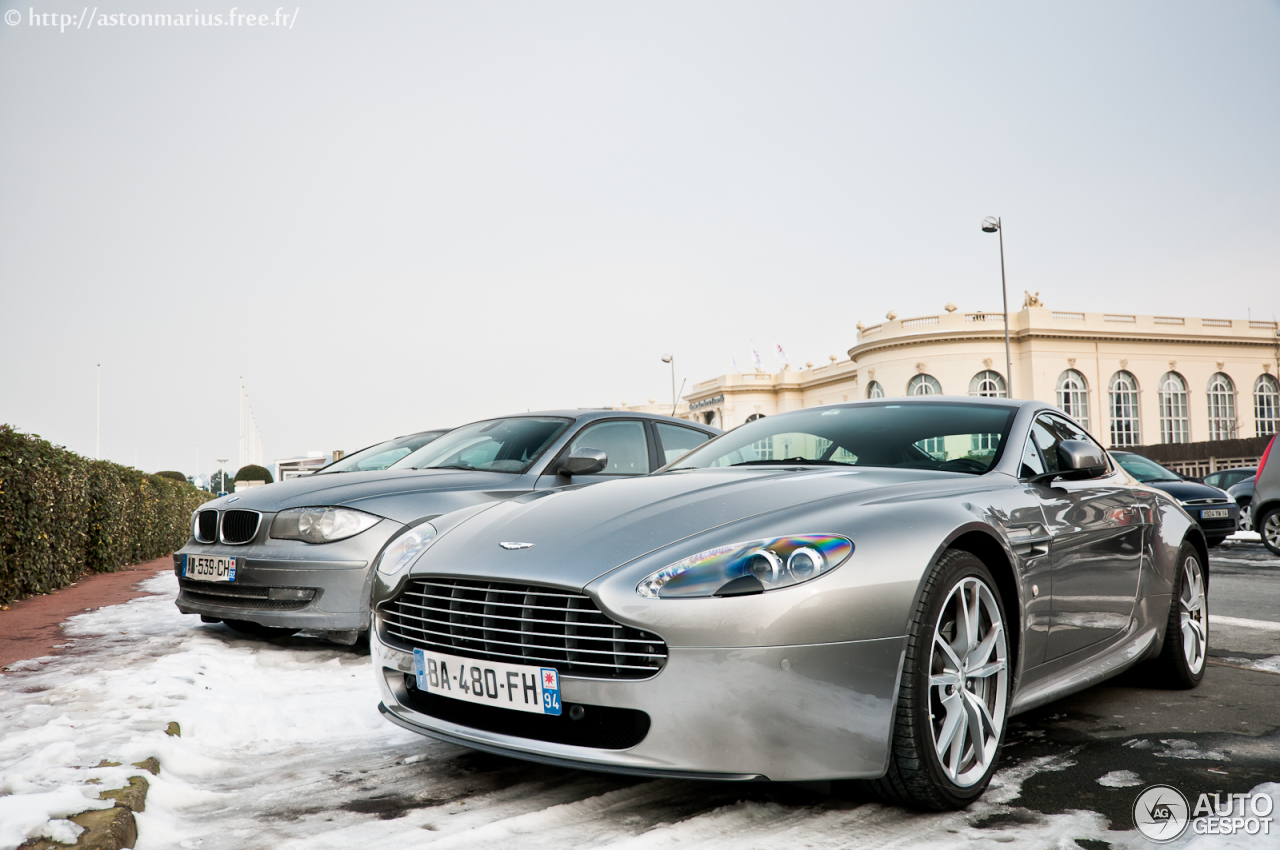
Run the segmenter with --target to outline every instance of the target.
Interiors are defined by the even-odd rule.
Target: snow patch
[[[1143,784],[1139,776],[1134,772],[1127,770],[1112,771],[1097,779],[1096,782],[1103,787],[1116,788],[1134,787]]]

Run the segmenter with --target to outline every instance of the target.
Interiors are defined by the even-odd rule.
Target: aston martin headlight
[[[301,540],[310,543],[321,544],[345,539],[360,533],[378,523],[381,518],[361,511],[338,507],[309,507],[281,511],[275,517],[270,528],[270,537],[278,539]]]
[[[398,573],[412,562],[436,537],[438,531],[429,523],[424,523],[405,532],[390,543],[380,557],[377,568],[380,573],[390,576]]]
[[[842,564],[853,552],[854,544],[846,538],[832,535],[798,535],[758,540],[710,549],[679,561],[646,577],[636,587],[638,594],[647,598],[680,598],[745,595],[793,586],[826,574]]]

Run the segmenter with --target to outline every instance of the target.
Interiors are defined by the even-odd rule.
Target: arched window
[[[942,391],[940,384],[933,376],[926,374],[918,374],[909,381],[907,389],[907,395],[911,396],[930,395],[934,394],[941,395]]]
[[[878,382],[872,379],[867,386],[867,399],[879,399],[885,397],[884,391],[882,385]]]
[[[1207,388],[1209,429],[1209,439],[1214,440],[1233,439],[1237,437],[1237,431],[1235,407],[1235,387],[1229,376],[1219,371],[1211,377]]]
[[[755,453],[756,459],[765,460],[772,460],[774,456],[773,438],[769,437],[751,444],[751,448]],[[764,418],[764,414],[754,413],[745,420],[747,424],[758,420]]]
[[[1004,378],[997,372],[990,370],[986,370],[976,374],[970,381],[969,396],[1008,398],[1007,386]]]
[[[1270,374],[1261,374],[1254,383],[1254,402],[1257,436],[1266,436],[1275,434],[1280,428],[1280,381]]]
[[[1061,374],[1058,380],[1057,391],[1058,407],[1082,427],[1087,427],[1089,420],[1088,397],[1088,387],[1087,382],[1081,373],[1073,369],[1068,369]]]
[[[1127,447],[1141,445],[1140,428],[1138,384],[1136,378],[1128,371],[1119,371],[1111,377],[1109,388],[1110,428],[1112,448]]]
[[[1160,413],[1161,437],[1162,443],[1183,443],[1190,442],[1188,410],[1188,394],[1185,381],[1180,374],[1170,371],[1163,376],[1159,386],[1158,398]]]

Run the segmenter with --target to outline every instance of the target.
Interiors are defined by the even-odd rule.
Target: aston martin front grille
[[[239,510],[228,510],[222,516],[222,542],[228,544],[242,544],[250,542],[257,532],[261,516],[257,511]]]
[[[382,605],[382,636],[394,645],[431,650],[473,659],[552,666],[563,674],[589,678],[620,679],[643,679],[659,673],[667,659],[667,647],[659,636],[613,622],[598,609],[590,596],[552,588],[469,579],[428,577],[409,581],[401,594]]]

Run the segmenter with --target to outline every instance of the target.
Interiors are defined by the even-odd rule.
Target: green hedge
[[[185,483],[148,474],[109,462],[89,460],[35,436],[21,433],[6,425],[0,425],[0,603],[66,586],[86,572],[112,572],[128,565],[160,557],[181,547],[189,537],[191,512],[214,496]]]

